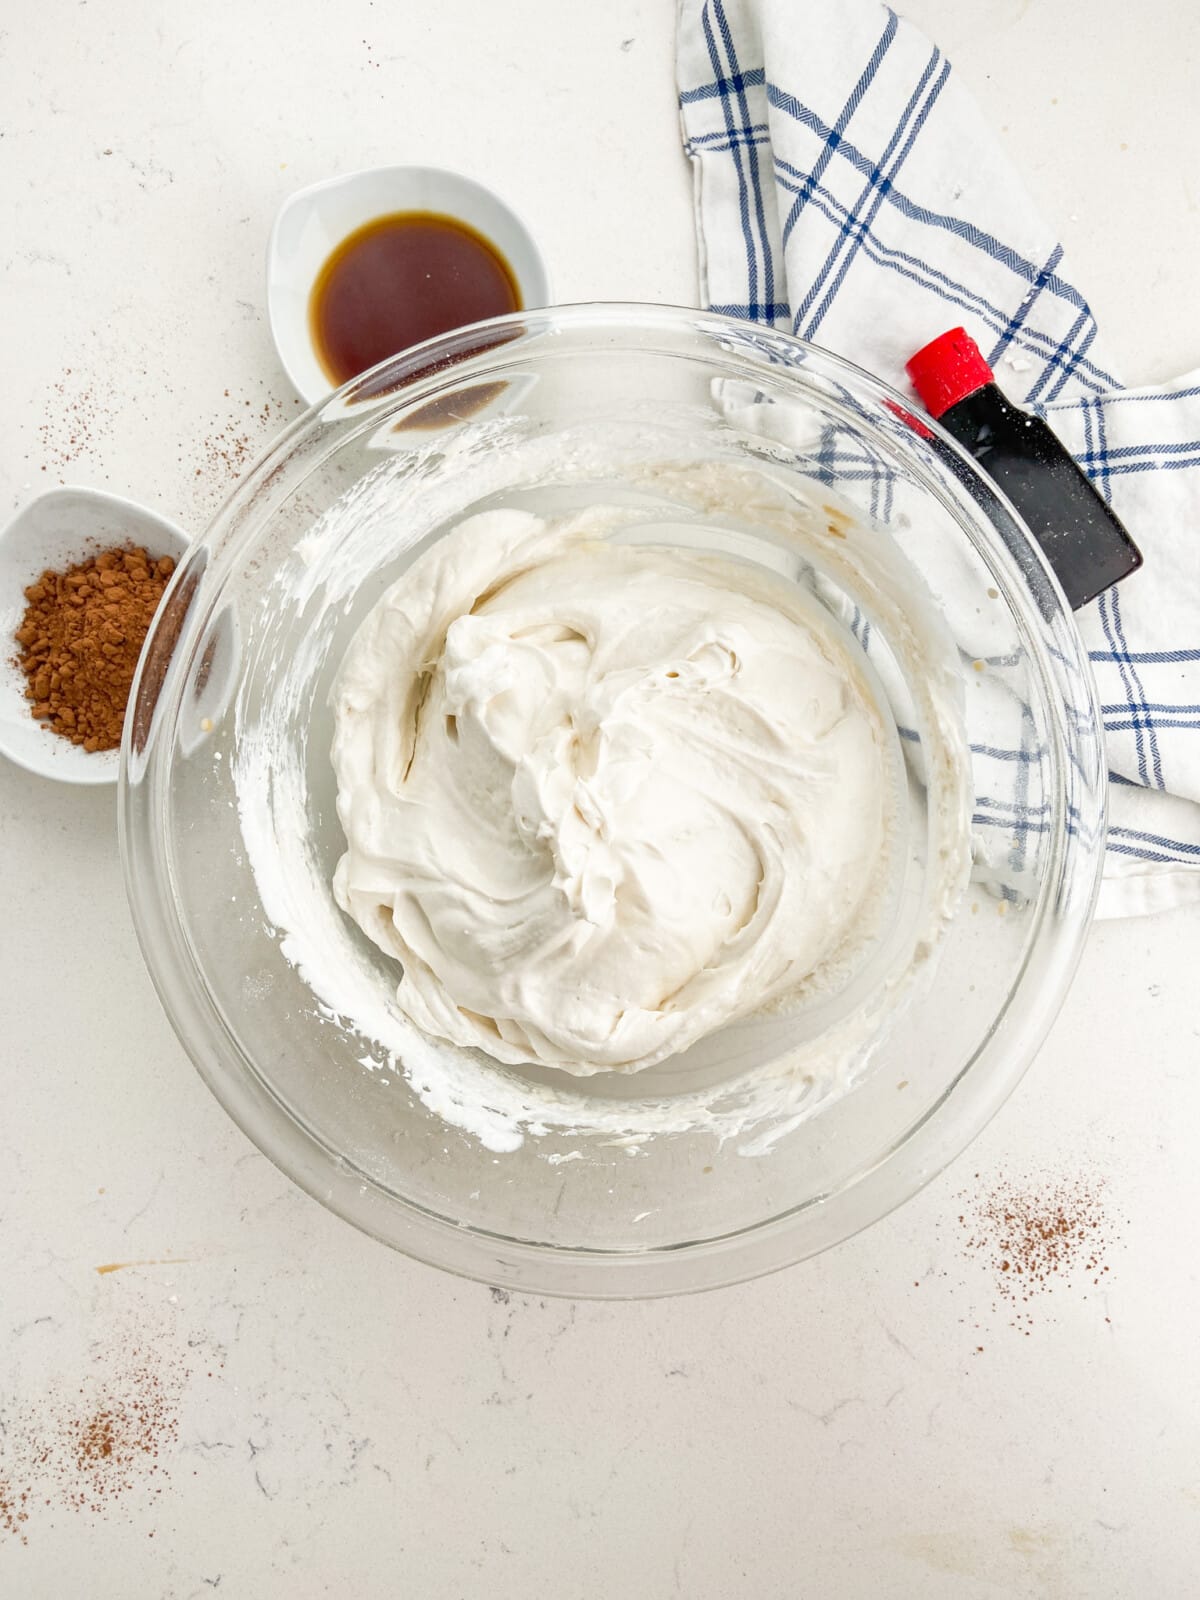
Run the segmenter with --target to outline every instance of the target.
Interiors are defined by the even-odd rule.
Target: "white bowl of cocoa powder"
[[[91,488],[66,486],[48,491],[23,507],[0,536],[0,753],[34,773],[66,782],[91,785],[116,782],[119,765],[119,747],[129,686],[143,638],[176,564],[188,547],[188,537],[172,521],[124,497]]]

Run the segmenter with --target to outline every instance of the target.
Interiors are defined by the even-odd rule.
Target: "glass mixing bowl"
[[[260,1149],[313,1196],[370,1234],[421,1259],[487,1282],[545,1293],[627,1296],[694,1290],[760,1274],[833,1245],[906,1199],[967,1145],[1013,1089],[1059,1006],[1079,955],[1099,882],[1105,797],[1100,727],[1088,665],[1062,594],[1022,523],[946,434],[907,415],[903,399],[861,371],[795,339],[715,316],[670,308],[591,306],[526,313],[445,337],[397,357],[318,405],[281,435],[183,562],[144,650],[121,760],[121,837],[129,895],[144,956],[178,1035],[214,1094]],[[896,635],[926,602],[960,673],[969,809],[969,872],[934,956],[875,1044],[835,1087],[807,1082],[751,1141],[682,1119],[647,1138],[637,1134],[645,1102],[685,1105],[815,1025],[811,1014],[729,1027],[647,1078],[498,1069],[466,1050],[459,1065],[499,1102],[553,1089],[563,1104],[603,1105],[610,1129],[627,1117],[630,1138],[577,1133],[568,1117],[527,1126],[522,1141],[481,1138],[430,1087],[425,1049],[389,1046],[397,969],[337,911],[327,886],[344,843],[334,807],[328,689],[350,635],[383,588],[467,511],[506,504],[554,508],[615,499],[635,509],[655,542],[723,549],[733,560],[756,561],[827,609],[866,662],[893,721],[905,793],[905,848],[888,934],[845,988],[888,981],[889,961],[920,951],[919,915],[937,868],[921,722],[896,653]],[[314,929],[343,942],[381,1026],[356,1026],[311,960]],[[874,605],[836,563],[848,530],[895,574],[896,590]],[[715,514],[695,486],[711,468],[766,487],[763,517],[753,488],[740,515]],[[791,501],[821,522],[830,561],[779,536]],[[270,722],[282,744],[246,782],[247,752]],[[673,465],[673,484],[645,479],[649,461]]]

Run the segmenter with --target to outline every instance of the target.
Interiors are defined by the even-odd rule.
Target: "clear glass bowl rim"
[[[153,819],[166,791],[173,720],[156,715],[135,761],[131,747],[153,627],[134,682],[121,753],[118,814],[124,878],[139,944],[168,1019],[204,1081],[243,1132],[284,1174],[329,1209],[375,1239],[429,1264],[484,1283],[548,1295],[622,1299],[692,1292],[756,1278],[832,1247],[888,1214],[929,1182],[977,1137],[1016,1087],[1057,1013],[1078,963],[1099,889],[1103,850],[1083,848],[1080,837],[1102,838],[1107,803],[1104,763],[1081,760],[1075,722],[1064,716],[1060,686],[1065,670],[1042,642],[1045,625],[1029,592],[1025,633],[1053,715],[1051,747],[1059,799],[1065,760],[1076,761],[1078,828],[1068,832],[1061,804],[1054,808],[1055,832],[1037,920],[1019,977],[986,1037],[932,1109],[874,1165],[826,1196],[734,1234],[638,1252],[612,1252],[529,1243],[461,1226],[381,1190],[294,1120],[234,1048],[173,911],[170,864]],[[727,362],[732,344],[738,373],[755,368],[749,348],[773,359],[761,372],[776,383],[815,372],[890,413],[907,412],[911,401],[868,372],[817,346],[767,327],[690,308],[601,302],[520,312],[441,336],[390,358],[295,418],[243,477],[177,571],[174,589],[200,573],[231,527],[284,466],[300,439],[320,431],[376,426],[380,409],[427,402],[448,384],[493,378],[536,342],[565,331],[609,333],[643,352],[687,333],[709,339],[713,363]],[[1071,616],[1057,582],[1020,517],[948,433],[922,418],[941,446],[959,459],[959,477],[980,485],[982,499],[997,505],[1027,544],[1026,565],[1051,588],[1063,617]],[[1019,571],[998,530],[965,491],[953,495],[964,531],[1002,568]],[[185,661],[220,592],[203,607],[190,604],[170,660]],[[1073,626],[1067,631],[1078,651],[1069,668],[1086,691],[1092,726],[1101,722],[1090,665]],[[169,703],[170,668],[154,696]]]

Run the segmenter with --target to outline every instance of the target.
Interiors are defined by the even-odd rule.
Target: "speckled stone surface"
[[[198,1080],[162,1015],[138,954],[119,878],[113,793],[60,789],[0,763],[0,1352],[0,1593],[6,1600],[489,1596],[985,1600],[1193,1593],[1200,1536],[1200,1283],[1198,914],[1096,929],[1068,1005],[1023,1087],[965,1158],[903,1210],[830,1255],[767,1281],[694,1299],[623,1306],[543,1302],[451,1280],[363,1239],[294,1189],[235,1130]],[[4,291],[0,509],[60,480],[96,483],[149,500],[197,532],[237,471],[297,407],[274,357],[263,309],[263,248],[272,213],[287,191],[333,172],[389,160],[458,166],[500,189],[537,232],[560,298],[695,299],[689,177],[678,146],[667,0],[387,6],[366,0],[165,7],[47,0],[0,15],[0,254]],[[1063,235],[1131,382],[1200,362],[1198,181],[1190,161],[1200,19],[1167,5],[1130,17],[1111,0],[1033,8],[1013,0],[919,0],[911,9],[970,80]],[[1002,1184],[1088,1183],[1101,1197],[1093,1245],[1017,1309],[966,1199]]]

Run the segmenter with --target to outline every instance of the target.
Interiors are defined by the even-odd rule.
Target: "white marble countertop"
[[[1096,929],[1063,1016],[1020,1090],[968,1155],[902,1211],[829,1255],[764,1282],[676,1302],[599,1306],[507,1297],[412,1264],[356,1234],[288,1184],[236,1131],[196,1077],[161,1013],[137,951],[120,882],[112,793],[61,789],[0,762],[0,847],[7,914],[0,929],[0,1351],[0,1594],[13,1600],[358,1596],[831,1596],[883,1600],[1194,1594],[1200,1545],[1200,1175],[1196,912]],[[695,299],[689,177],[677,142],[668,0],[462,0],[442,8],[371,0],[147,7],[132,0],[43,0],[0,17],[0,249],[4,285],[1,509],[60,479],[106,485],[157,504],[198,532],[236,469],[294,408],[263,315],[263,242],[276,205],[294,186],[375,161],[423,161],[464,168],[508,195],[540,236],[560,298]],[[1133,15],[1115,0],[917,1],[912,9],[974,87],[1053,217],[1131,382],[1200,364],[1200,184],[1192,160],[1200,14],[1164,1]],[[970,1246],[961,1193],[1002,1182],[1101,1185],[1103,1274],[1060,1275],[1016,1317],[987,1254]],[[104,1452],[104,1414],[119,1436],[140,1397],[146,1443]]]

